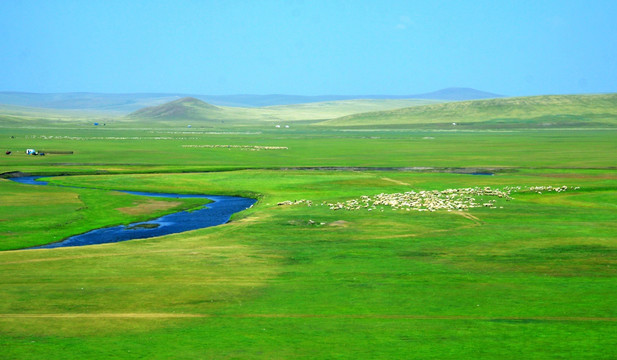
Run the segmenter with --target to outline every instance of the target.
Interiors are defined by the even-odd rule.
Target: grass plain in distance
[[[46,251],[13,251],[0,253],[1,288],[0,343],[5,358],[79,357],[168,358],[453,358],[612,358],[616,332],[615,294],[617,173],[614,168],[615,136],[613,130],[544,130],[530,129],[466,132],[441,130],[316,128],[307,125],[278,130],[265,123],[249,127],[195,128],[139,120],[129,127],[97,127],[77,121],[59,128],[15,127],[2,129],[0,135],[17,148],[74,149],[74,155],[2,156],[0,172],[19,170],[36,173],[103,173],[107,175],[60,177],[53,182],[106,189],[102,191],[36,187],[32,193],[7,181],[0,181],[2,203],[19,197],[21,209],[14,205],[3,207],[1,217],[15,231],[12,220],[29,206],[51,222],[62,223],[80,199],[86,205],[101,201],[113,189],[258,195],[260,202],[225,226],[147,240],[97,246]],[[463,216],[457,212],[333,211],[319,204],[381,193],[481,186],[532,186],[536,185],[580,186],[578,191],[544,194],[521,192],[511,201],[500,200],[497,208],[472,209]],[[494,177],[434,172],[378,171],[367,169],[331,170],[279,170],[284,167],[308,166],[496,168]],[[85,219],[118,216],[118,209],[134,200],[127,198],[81,211]],[[288,150],[259,150],[248,148],[190,148],[182,145],[210,145],[285,146]],[[279,201],[310,199],[315,205],[277,206]],[[50,206],[40,206],[39,198],[50,198]],[[77,231],[75,222],[64,230]]]

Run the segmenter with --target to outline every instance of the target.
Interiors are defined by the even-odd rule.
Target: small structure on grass
[[[26,149],[26,154],[29,155],[37,155],[37,153],[35,149]]]

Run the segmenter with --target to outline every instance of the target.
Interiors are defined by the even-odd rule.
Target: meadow
[[[50,178],[51,183],[85,188],[25,186],[0,178],[0,249],[0,294],[0,354],[3,359],[77,358],[222,359],[356,359],[360,358],[411,359],[523,359],[611,359],[616,357],[617,327],[617,179],[615,130],[608,128],[482,128],[466,131],[449,127],[325,126],[312,122],[296,122],[289,128],[274,128],[270,122],[212,127],[209,123],[184,125],[115,118],[104,126],[93,126],[90,118],[78,118],[60,123],[35,118],[0,127],[1,145],[14,152],[0,158],[0,173],[18,172],[47,175],[71,175]],[[119,194],[114,190],[243,195],[259,199],[254,207],[233,217],[226,225],[157,238],[94,246],[45,250],[14,250],[24,244],[47,243],[69,234],[202,205],[192,200],[148,207],[148,200]],[[333,210],[327,205],[373,195],[471,187],[518,188],[509,199],[492,197],[495,206],[458,211],[408,211],[380,205],[373,209]],[[24,148],[48,150],[46,156],[25,156]],[[568,187],[565,192],[531,190],[536,186]],[[485,203],[490,198],[479,196],[476,202]]]

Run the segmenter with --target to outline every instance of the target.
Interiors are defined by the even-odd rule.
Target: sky
[[[133,93],[144,92],[216,95],[243,94],[344,95],[411,95],[452,87],[467,87],[510,96],[617,92],[617,1],[613,0],[526,0],[392,1],[388,0],[328,1],[207,1],[138,1],[0,0],[0,91]]]

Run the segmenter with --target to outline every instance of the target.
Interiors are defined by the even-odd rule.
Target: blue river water
[[[82,234],[76,235],[55,243],[29,248],[30,249],[39,249],[90,245],[116,242],[161,236],[224,224],[228,222],[233,214],[249,208],[257,201],[253,199],[230,196],[208,195],[190,195],[163,193],[155,193],[124,191],[119,191],[130,194],[153,197],[180,198],[200,198],[209,199],[214,201],[201,208],[190,211],[182,211],[164,216],[148,221],[97,229]],[[36,185],[47,185],[47,182],[35,180],[40,177],[21,177],[10,179],[23,184]]]

